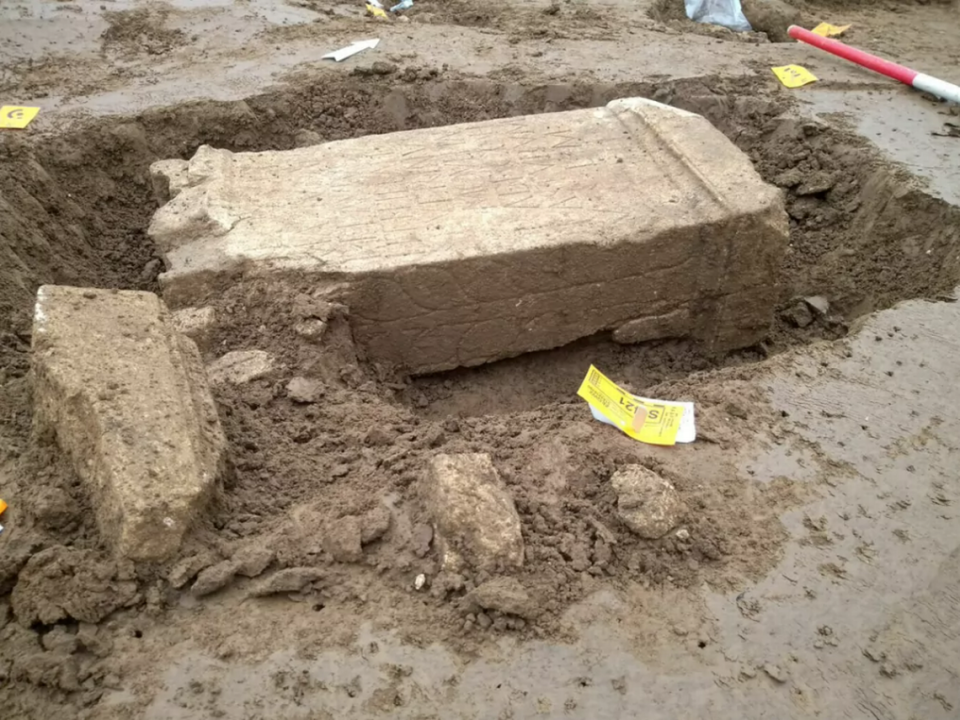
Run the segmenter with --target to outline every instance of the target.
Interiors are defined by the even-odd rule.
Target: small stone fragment
[[[830,304],[827,298],[821,295],[805,297],[803,300],[814,312],[820,316],[826,316],[829,312]]]
[[[196,597],[206,596],[221,589],[231,582],[236,575],[238,570],[237,564],[232,560],[226,560],[205,569],[199,574],[191,589],[191,593]]]
[[[323,578],[323,572],[317,568],[309,567],[295,567],[281,570],[260,581],[250,592],[250,597],[262,597],[280,593],[299,592],[308,585]]]
[[[335,561],[349,563],[359,562],[362,558],[362,533],[360,521],[356,516],[348,516],[338,519],[331,523],[327,528],[323,538],[323,548],[332,555]]]
[[[675,535],[679,540],[684,541],[688,540],[690,537],[689,531],[684,528],[679,529]]]
[[[422,590],[426,582],[426,578],[425,574],[421,573],[416,576],[414,584],[414,587],[416,591]]]
[[[673,486],[667,481],[654,472],[640,465],[629,465],[612,475],[611,482],[618,495],[618,515],[631,531],[644,539],[655,539],[660,538],[676,526],[684,509],[683,503]]]
[[[294,402],[302,404],[316,403],[325,395],[325,386],[321,381],[300,377],[295,377],[286,385],[287,396]]]
[[[439,454],[430,460],[421,488],[425,507],[434,524],[435,530],[434,540],[439,546],[445,569],[455,571],[463,560],[477,570],[495,571],[498,567],[517,568],[523,564],[524,550],[519,517],[512,498],[487,454],[463,454],[457,455]]]
[[[269,353],[259,350],[244,350],[229,352],[211,363],[206,368],[208,378],[212,385],[228,384],[240,385],[263,377],[271,372],[274,368],[274,362],[272,357]]]
[[[484,583],[465,596],[465,603],[468,608],[474,606],[487,610],[493,610],[503,613],[529,619],[535,617],[539,614],[537,606],[530,598],[525,589],[517,579],[506,577],[501,577]]]
[[[328,327],[326,322],[315,318],[311,318],[296,323],[294,327],[294,332],[301,337],[313,343],[319,343],[323,338]]]
[[[391,521],[391,515],[389,510],[383,506],[379,506],[361,516],[361,543],[365,545],[379,539],[389,530]]]

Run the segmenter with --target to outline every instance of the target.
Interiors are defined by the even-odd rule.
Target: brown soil
[[[183,30],[164,28],[170,10],[151,8],[142,8],[112,12],[105,12],[104,17],[110,25],[101,35],[101,45],[104,52],[116,52],[122,54],[133,54],[144,53],[152,55],[160,55],[188,41]]]
[[[238,637],[237,626],[266,616],[275,600],[252,598],[261,579],[225,574],[223,592],[196,600],[187,581],[206,568],[264,547],[272,555],[259,571],[297,570],[281,595],[308,602],[332,643],[352,633],[362,619],[391,620],[405,637],[424,643],[443,638],[468,653],[489,632],[567,638],[563,610],[601,584],[687,587],[705,582],[727,590],[766,573],[776,560],[785,536],[777,516],[800,500],[800,487],[786,478],[765,485],[739,476],[726,453],[760,423],[776,442],[780,424],[751,379],[758,371],[748,364],[798,343],[842,336],[853,318],[907,298],[939,295],[957,284],[957,210],[908,183],[852,135],[791,116],[787,103],[758,83],[723,80],[546,87],[459,79],[429,67],[396,73],[337,78],[312,76],[295,87],[229,103],[207,102],[154,110],[130,119],[91,121],[47,137],[0,136],[0,442],[7,531],[0,538],[0,674],[0,704],[11,717],[51,716],[50,707],[89,707],[122,675],[124,662],[145,662],[150,645],[129,646],[146,635],[163,644],[163,627],[176,627],[218,654],[256,652],[256,636]],[[748,154],[766,179],[784,188],[792,222],[777,326],[764,346],[722,357],[707,356],[691,344],[670,342],[625,349],[601,337],[482,368],[411,380],[365,362],[352,345],[346,310],[325,308],[292,278],[282,288],[286,302],[264,305],[256,283],[238,284],[216,301],[220,327],[209,354],[258,347],[278,354],[275,374],[237,388],[220,389],[217,400],[231,449],[232,471],[219,501],[172,567],[133,566],[107,560],[76,479],[47,438],[30,437],[29,345],[32,298],[43,282],[153,290],[160,265],[143,231],[155,207],[146,170],[155,158],[189,157],[201,143],[237,150],[287,149],[298,144],[509,115],[592,106],[628,94],[647,96],[704,114]],[[535,618],[488,615],[490,627],[461,603],[464,595],[487,576],[441,577],[416,490],[425,459],[440,452],[488,452],[516,499],[529,559],[519,577],[539,610]],[[593,422],[573,393],[590,361],[637,393],[696,400],[700,441],[682,456],[639,444]],[[672,481],[688,508],[682,524],[690,538],[636,539],[617,519],[608,476],[626,463],[642,463]],[[322,316],[329,324],[321,347],[297,337],[293,324]],[[815,294],[830,298],[830,312],[807,320],[796,313],[797,297]],[[109,42],[131,38],[155,48],[155,33],[125,19]],[[337,561],[356,527],[364,539],[359,560]],[[289,397],[288,385],[296,376],[309,379],[315,400]],[[432,582],[422,593],[412,588],[420,572]]]

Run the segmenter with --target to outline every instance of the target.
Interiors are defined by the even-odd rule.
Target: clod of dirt
[[[167,579],[171,586],[178,589],[184,586],[191,580],[201,571],[217,562],[218,558],[217,555],[210,551],[205,551],[182,559],[174,565],[167,574]]]
[[[303,404],[309,404],[318,402],[325,395],[325,387],[323,383],[317,380],[300,377],[294,377],[287,385],[286,389],[287,395],[293,402]]]
[[[79,649],[79,641],[76,634],[69,632],[65,626],[61,625],[57,625],[49,632],[43,635],[41,639],[41,643],[45,650],[52,652],[59,652],[65,654],[71,654],[75,652]]]
[[[91,551],[74,549],[63,546],[53,546],[32,557],[20,573],[11,597],[13,611],[21,625],[28,627],[35,623],[48,625],[72,618],[83,622],[98,623],[114,611],[134,601],[137,595],[137,584],[132,579],[132,573],[122,572],[114,562],[106,560]]]
[[[523,564],[524,552],[520,521],[513,499],[487,454],[440,454],[431,459],[421,489],[425,507],[435,526],[434,540],[439,546],[445,570],[456,571],[465,563],[477,570],[493,571],[500,567],[519,567]]]
[[[323,548],[338,562],[352,563],[359,562],[362,558],[362,530],[360,520],[355,516],[347,516],[336,520],[329,524],[325,530],[323,540]]]
[[[433,529],[429,524],[423,523],[418,523],[413,529],[411,534],[410,545],[415,555],[421,558],[425,556],[429,553],[433,537]]]
[[[814,322],[814,318],[809,305],[804,299],[799,299],[780,312],[781,319],[798,328],[806,328]]]
[[[656,473],[640,465],[630,465],[612,475],[611,483],[618,496],[618,515],[632,532],[645,539],[656,539],[663,536],[676,526],[685,508],[673,485]]]
[[[265,597],[273,594],[297,592],[303,590],[306,586],[323,578],[324,574],[320,569],[308,567],[295,567],[281,570],[264,579],[250,591],[249,597]]]
[[[256,545],[249,545],[240,549],[233,555],[232,560],[236,567],[237,574],[249,578],[257,577],[263,573],[276,557],[275,551],[270,548]]]
[[[294,146],[299,148],[312,146],[323,142],[323,138],[316,132],[310,129],[302,128],[295,133],[294,138]]]
[[[202,570],[191,588],[191,592],[196,598],[211,594],[221,589],[231,582],[239,570],[238,564],[232,560],[227,560]]]
[[[99,658],[104,658],[109,656],[113,652],[114,644],[112,640],[106,633],[99,631],[97,625],[88,623],[80,622],[76,637],[81,647],[88,652]]]
[[[269,353],[259,350],[244,350],[230,352],[207,365],[207,373],[210,383],[215,385],[228,383],[238,385],[258,379],[268,374],[273,370],[274,364],[273,358]]]
[[[482,584],[465,596],[462,605],[469,612],[476,613],[478,609],[497,611],[504,614],[513,615],[527,619],[533,619],[539,614],[537,605],[531,599],[523,585],[514,578],[503,577],[491,580]]]
[[[379,539],[390,529],[391,517],[389,510],[385,507],[379,506],[363,515],[361,519],[361,543],[365,545]]]
[[[797,9],[782,0],[741,0],[741,6],[744,14],[751,25],[754,31],[766,33],[769,39],[774,42],[789,42],[791,39],[787,31],[790,25],[800,25],[802,20],[801,14]]]
[[[30,511],[41,527],[52,532],[66,531],[77,522],[77,509],[76,505],[67,493],[61,488],[49,486],[37,487],[36,493],[31,499]]]
[[[42,548],[41,542],[36,537],[17,534],[5,539],[2,552],[0,552],[0,596],[10,593],[16,584],[18,575],[30,558]]]

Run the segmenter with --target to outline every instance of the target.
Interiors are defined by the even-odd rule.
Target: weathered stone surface
[[[763,182],[746,156],[702,117],[642,99],[623,99],[602,108],[512,118],[339,141],[286,152],[234,153],[202,147],[190,161],[178,195],[156,213],[149,232],[164,254],[169,271],[160,280],[172,306],[199,305],[239,278],[293,272],[350,307],[352,332],[372,360],[391,362],[416,374],[475,364],[557,346],[637,320],[656,319],[656,335],[693,338],[718,351],[756,343],[768,331],[777,297],[776,280],[788,233],[781,192]],[[369,188],[397,188],[396,192],[370,193]]]
[[[270,373],[274,367],[273,357],[268,353],[260,350],[230,351],[207,366],[207,374],[211,383],[217,385],[228,383],[238,385],[258,379]]]
[[[421,490],[425,507],[435,527],[434,542],[439,545],[445,571],[456,571],[465,563],[477,570],[493,571],[502,568],[520,568],[525,557],[519,517],[512,498],[487,454],[440,454],[430,460]]]
[[[172,314],[175,328],[181,333],[193,340],[202,352],[210,351],[216,322],[216,314],[214,308],[207,306],[198,308],[184,308],[176,311]]]
[[[611,481],[614,489],[618,494],[618,515],[631,531],[643,538],[654,539],[661,537],[676,526],[684,509],[683,503],[672,484],[654,472],[640,465],[630,465],[613,474]]]
[[[162,560],[174,555],[184,534],[211,495],[223,465],[225,440],[195,344],[174,330],[170,315],[157,297],[151,293],[106,291],[44,285],[38,292],[33,331],[33,364],[35,388],[35,423],[40,430],[53,432],[88,491],[101,533],[117,554],[139,560]]]

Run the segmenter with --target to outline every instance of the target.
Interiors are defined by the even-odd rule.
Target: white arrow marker
[[[379,39],[373,39],[361,41],[357,41],[348,46],[324,55],[322,59],[332,59],[339,62],[367,49],[372,49],[376,47],[380,41]]]

